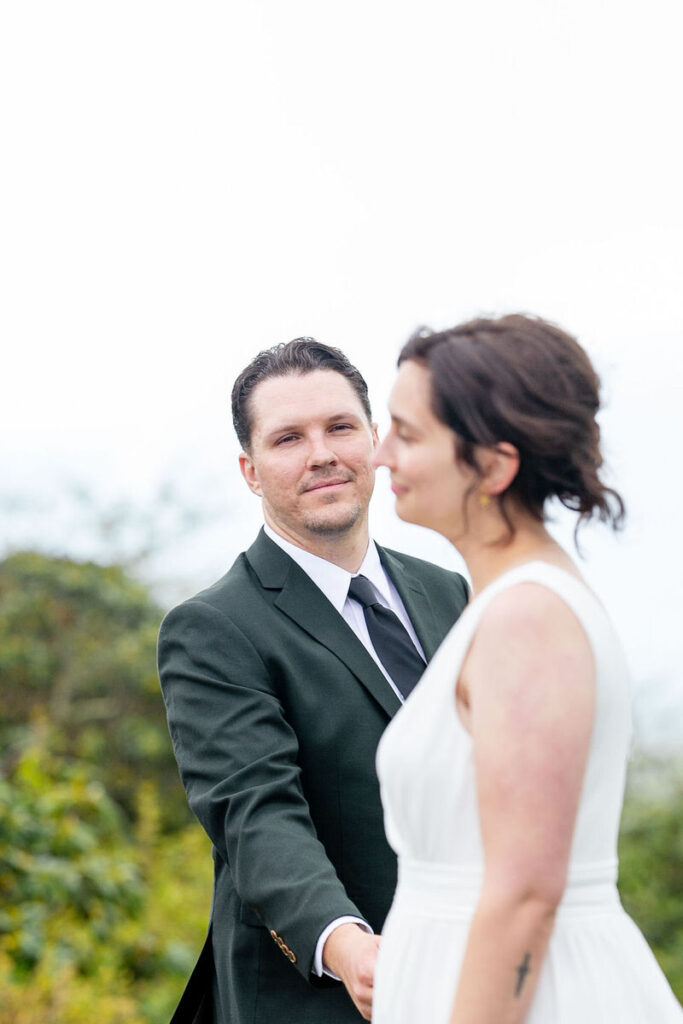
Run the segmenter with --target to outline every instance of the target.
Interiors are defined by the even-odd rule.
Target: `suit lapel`
[[[408,568],[396,553],[390,552],[377,545],[381,562],[395,586],[407,611],[428,662],[430,661],[443,639],[443,632],[438,628],[439,617],[432,601],[432,597],[423,584]]]
[[[273,603],[303,630],[333,653],[342,661],[390,717],[400,708],[400,701],[373,659],[348,625],[322,592],[296,563],[262,532],[246,554],[264,589],[280,590]]]

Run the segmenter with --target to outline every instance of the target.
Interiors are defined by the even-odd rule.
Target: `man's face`
[[[316,370],[303,375],[295,374],[267,379],[255,388],[250,398],[252,430],[250,452],[240,455],[240,466],[250,489],[262,498],[266,522],[282,535],[303,546],[323,537],[345,536],[355,528],[365,528],[368,506],[374,485],[373,452],[377,442],[376,427],[369,423],[362,405],[351,384],[338,372],[326,370]]]

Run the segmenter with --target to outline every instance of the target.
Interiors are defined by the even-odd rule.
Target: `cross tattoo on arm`
[[[526,976],[530,973],[530,955],[527,951],[521,964],[516,968],[518,977],[515,992],[515,997],[519,999]]]

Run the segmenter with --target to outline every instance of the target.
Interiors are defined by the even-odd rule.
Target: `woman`
[[[419,332],[403,349],[390,402],[392,426],[375,459],[390,469],[399,517],[436,530],[451,540],[467,561],[474,597],[380,743],[378,762],[388,838],[399,855],[399,884],[380,946],[372,1021],[385,1024],[681,1024],[683,1013],[638,929],[622,909],[617,893],[617,838],[630,736],[629,682],[623,654],[606,613],[570,559],[544,528],[545,504],[554,497],[579,514],[579,523],[595,516],[617,528],[625,511],[620,497],[599,479],[598,379],[584,351],[572,337],[542,320],[517,315],[477,321],[440,333]]]

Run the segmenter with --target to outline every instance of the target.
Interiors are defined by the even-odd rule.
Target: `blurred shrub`
[[[0,563],[0,751],[23,748],[27,724],[38,716],[51,722],[50,741],[52,748],[91,765],[111,796],[132,816],[139,778],[155,778],[161,795],[163,813],[170,824],[179,825],[189,820],[170,745],[156,671],[156,639],[161,613],[143,585],[130,579],[121,568],[26,552],[12,555]]]
[[[108,940],[117,922],[136,913],[142,904],[141,877],[136,863],[122,846],[122,816],[99,782],[92,780],[83,765],[52,757],[37,744],[29,746],[15,765],[10,778],[0,778],[0,908],[0,940],[21,975],[30,972],[45,955],[48,943],[59,964],[72,964],[83,972],[91,969],[93,942]]]
[[[623,903],[645,935],[679,1000],[683,1001],[683,764],[675,763],[662,764],[652,759],[634,766],[623,814],[619,846],[619,887]]]
[[[44,751],[45,727],[34,730],[34,741],[0,780],[0,1024],[85,1024],[97,1019],[98,1024],[166,1024],[202,944],[208,921],[211,887],[210,845],[198,826],[188,826],[170,835],[160,834],[157,788],[152,780],[140,783],[134,832],[99,783],[90,776],[85,766]]]
[[[28,984],[18,984],[13,978],[11,965],[7,957],[0,950],[0,1023],[5,1024],[91,1024],[95,1021],[99,1024],[147,1024],[147,1020],[141,1013],[134,998],[122,992],[122,981],[110,970],[102,970],[90,977],[80,977],[72,966],[59,964],[53,957],[47,957],[39,963]]]

